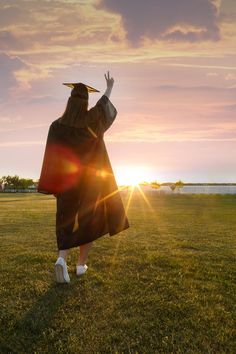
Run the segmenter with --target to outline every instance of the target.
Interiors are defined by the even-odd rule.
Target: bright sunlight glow
[[[149,182],[153,179],[150,172],[150,168],[147,166],[119,166],[115,168],[114,167],[115,176],[117,181],[119,185],[123,185],[136,186],[140,183],[144,181]]]

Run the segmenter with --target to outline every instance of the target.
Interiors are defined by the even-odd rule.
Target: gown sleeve
[[[53,125],[51,124],[49,128],[47,137],[46,142],[46,143],[41,170],[40,176],[37,189],[38,193],[47,194],[53,194],[53,191],[51,191],[47,184],[48,178],[48,176],[50,176],[53,165],[51,163],[52,158],[51,157],[52,153],[50,150],[50,145],[54,143],[53,138],[54,133],[53,129]]]
[[[96,135],[103,135],[106,130],[111,126],[115,119],[117,114],[117,110],[116,109],[107,96],[103,95],[97,102],[95,106],[90,109],[87,114],[86,121],[87,127],[93,131]]]

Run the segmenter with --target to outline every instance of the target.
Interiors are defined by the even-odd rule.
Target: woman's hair
[[[69,97],[65,111],[59,120],[61,124],[62,124],[74,127],[82,127],[83,125],[83,118],[85,115],[88,109],[88,92],[87,88],[84,84],[80,83],[73,88],[71,92],[71,96]]]

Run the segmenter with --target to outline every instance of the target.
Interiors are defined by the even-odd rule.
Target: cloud
[[[1,31],[0,32],[0,44],[1,50],[5,50],[4,51],[8,50],[12,48],[18,49],[22,49],[22,44],[16,36],[10,31],[3,30]]]
[[[230,23],[232,23],[235,27],[236,13],[235,0],[222,0],[221,3],[221,11],[220,15],[223,21]]]
[[[27,66],[22,60],[17,57],[11,57],[3,53],[0,53],[0,63],[1,61],[0,72],[1,80],[3,84],[1,85],[0,86],[0,95],[1,99],[0,101],[6,99],[8,96],[10,89],[11,89],[17,86],[18,84],[15,74],[16,71],[27,68]]]
[[[105,12],[106,11],[96,9],[93,5],[93,1],[75,1],[59,0],[51,1],[43,0],[39,1],[31,0],[17,0],[11,5],[8,0],[0,0],[1,9],[0,12],[0,21],[2,29],[0,33],[0,40],[1,48],[7,49],[12,51],[14,50],[23,53],[27,49],[33,52],[45,51],[45,48],[49,52],[54,50],[61,53],[67,49],[83,44],[87,44],[98,42],[104,43],[112,36],[116,35],[117,26],[114,20],[114,16]]]
[[[6,27],[9,23],[12,24],[17,22],[18,23],[24,23],[25,19],[25,11],[23,7],[18,5],[20,5],[19,1],[11,1],[11,2],[4,0],[0,0],[1,9],[0,14],[0,22],[2,27]]]
[[[53,102],[59,102],[61,101],[57,98],[53,96],[49,95],[45,95],[43,96],[38,96],[30,98],[27,98],[25,103],[27,104],[31,104],[44,105],[49,104]]]
[[[203,30],[199,31],[198,30],[194,31],[189,31],[185,32],[182,30],[173,30],[175,31],[171,31],[161,37],[164,38],[162,39],[176,42],[180,41],[193,42],[198,42],[202,40],[217,40],[219,39],[219,35],[218,30],[215,31],[211,33],[207,30]]]
[[[27,145],[45,145],[45,141],[11,141],[13,142],[8,142],[0,143],[0,147],[19,147]]]
[[[151,142],[166,141],[170,142],[175,141],[236,141],[235,99],[236,89],[225,87],[205,85],[188,86],[183,82],[182,86],[178,85],[164,85],[156,86],[154,83],[150,88],[150,92],[147,99],[144,91],[135,102],[135,113],[131,107],[130,111],[124,112],[119,112],[119,116],[114,125],[106,136],[106,140],[110,142],[136,142]],[[142,94],[145,99],[142,99]]]
[[[152,39],[195,42],[196,41],[208,40],[215,41],[220,39],[220,33],[218,25],[219,9],[219,2],[214,0],[180,0],[176,1],[168,0],[138,0],[134,1],[118,0],[102,0],[99,6],[104,6],[104,8],[113,12],[121,14],[124,26],[127,32],[127,38],[131,43],[136,44],[144,37]],[[175,26],[181,26],[177,30]]]
[[[224,128],[223,132],[221,127],[214,126],[207,128],[195,130],[190,128],[185,131],[181,130],[178,131],[171,129],[168,132],[168,129],[162,132],[157,129],[146,128],[137,124],[135,130],[131,129],[121,133],[115,133],[105,138],[105,140],[109,142],[146,142],[150,143],[165,142],[180,142],[189,141],[193,142],[214,141],[236,141],[235,133],[232,131],[232,127],[228,128]]]
[[[225,111],[232,112],[236,113],[236,104],[233,104],[229,105],[223,105],[219,107],[220,110]]]
[[[224,87],[220,87],[204,85],[200,86],[189,86],[169,85],[160,85],[155,87],[156,90],[165,91],[177,91],[182,92],[180,91],[189,92],[194,92],[192,91],[201,92],[210,92],[223,93],[235,95],[236,93],[236,88]]]
[[[207,64],[203,65],[199,64],[179,63],[170,63],[167,65],[177,67],[190,68],[194,68],[199,69],[197,68],[208,69],[227,70],[236,70],[236,66],[218,65]],[[225,58],[224,59],[225,61]]]
[[[227,54],[230,48],[224,46],[225,33],[221,29],[223,40],[218,43],[213,42],[220,38],[219,23],[219,6],[218,1],[208,0],[148,0],[144,2],[140,0],[127,1],[97,0],[78,1],[68,0],[37,0],[0,0],[0,48],[10,55],[17,55],[28,63],[35,66],[29,75],[24,71],[19,80],[27,82],[33,80],[36,76],[45,77],[57,67],[62,68],[74,63],[91,62],[95,63],[114,62],[132,62],[156,60],[164,56],[169,57],[185,55],[192,56],[197,53],[201,56],[208,56],[214,52]],[[195,46],[193,51],[193,41]]]

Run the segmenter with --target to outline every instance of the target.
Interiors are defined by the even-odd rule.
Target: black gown
[[[111,125],[117,115],[117,111],[107,96],[103,95],[94,107],[88,110],[81,121],[81,127],[77,128],[65,125],[56,120],[52,122],[49,128],[41,172],[37,192],[45,194],[52,194],[57,198],[56,227],[57,246],[59,250],[67,249],[88,243],[108,233],[112,236],[128,228],[129,224],[105,145],[103,138],[104,133]]]

